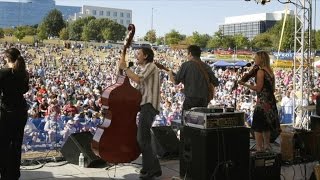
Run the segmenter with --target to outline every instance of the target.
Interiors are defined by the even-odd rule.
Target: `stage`
[[[308,132],[300,132],[295,136],[294,132],[292,136],[288,133],[278,137],[275,142],[271,144],[273,150],[269,153],[256,155],[253,150],[255,145],[255,140],[251,138],[247,132],[247,128],[224,128],[212,130],[200,130],[196,128],[186,132],[185,138],[191,148],[184,149],[187,151],[187,163],[196,164],[201,162],[200,168],[204,165],[216,168],[218,163],[215,160],[217,154],[224,155],[234,168],[241,167],[240,170],[235,173],[241,173],[250,180],[263,180],[259,177],[267,177],[267,175],[275,175],[275,178],[266,178],[266,180],[273,180],[277,179],[286,180],[306,180],[310,179],[315,167],[318,163],[317,158],[310,156],[310,152],[318,154],[315,152],[303,150],[304,147],[308,148],[312,141],[319,138],[307,138],[314,136]],[[115,167],[106,165],[101,167],[81,168],[76,164],[69,163],[61,158],[53,157],[52,162],[35,165],[30,165],[22,166],[22,180],[51,179],[92,179],[138,179],[141,166],[141,155],[137,160],[131,163],[121,164]],[[161,157],[160,161],[163,173],[161,177],[157,178],[162,180],[177,179],[180,177],[180,158],[177,156]],[[153,127],[154,138],[160,138],[158,146],[161,146],[162,151],[157,151],[163,155],[167,153],[166,151],[176,150],[170,146],[180,144],[176,141],[172,141],[175,134],[171,127],[162,127],[159,129]],[[189,175],[192,173],[202,173],[201,169],[195,168],[188,170]],[[295,137],[301,140],[309,140],[304,143],[291,139],[289,139]],[[231,179],[239,180],[238,176],[227,178],[215,178],[217,179]],[[281,137],[290,138],[283,140],[287,144],[280,143],[283,142]],[[299,154],[296,153],[295,148],[300,148]],[[286,145],[286,151],[280,147]],[[53,162],[57,160],[58,158],[60,162]],[[243,161],[245,165],[241,168]],[[198,178],[192,178],[196,180],[201,180]],[[300,146],[293,146],[293,143]],[[191,151],[196,152],[193,155]],[[218,153],[215,149],[219,149]],[[166,132],[171,130],[171,133]]]
[[[72,179],[91,180],[114,179],[120,179],[135,180],[139,178],[139,171],[141,167],[139,164],[141,164],[141,156],[137,160],[132,163],[118,165],[116,169],[113,167],[109,168],[108,166],[89,168],[81,168],[77,165],[61,162],[53,162],[45,164],[41,167],[37,166],[22,166],[21,180],[59,179],[63,180]],[[307,163],[304,163],[292,165],[281,165],[281,174],[280,176],[281,180],[309,180],[314,167],[317,162],[311,162]],[[164,159],[160,161],[163,173],[161,177],[157,178],[159,180],[165,180],[178,179],[179,175],[179,160],[166,160]]]

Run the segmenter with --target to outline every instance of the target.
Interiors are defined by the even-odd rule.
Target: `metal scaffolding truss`
[[[294,52],[293,84],[293,88],[295,95],[293,99],[294,108],[293,125],[297,128],[308,129],[310,110],[308,104],[311,87],[313,86],[311,77],[313,76],[313,60],[311,52],[312,18],[312,0],[296,0],[295,7],[295,33]]]

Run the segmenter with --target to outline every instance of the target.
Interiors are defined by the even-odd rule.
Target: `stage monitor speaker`
[[[262,152],[256,153],[256,152],[250,155],[250,180],[280,180],[281,166],[281,155],[276,153],[270,152]]]
[[[83,153],[85,160],[85,167],[94,167],[106,163],[102,159],[95,155],[91,149],[91,143],[93,136],[90,132],[82,132],[80,133],[74,133],[70,135],[61,149],[61,152],[65,159],[70,163],[78,165],[80,152],[81,153]]]
[[[319,117],[320,115],[320,96],[319,94],[316,98],[316,113]]]
[[[173,127],[167,126],[160,126],[156,127],[152,127],[151,132],[152,136],[151,137],[151,141],[153,149],[155,149],[157,154],[160,158],[177,158],[179,154],[179,141],[176,135],[176,134],[172,128]]]
[[[220,180],[228,180],[249,179],[249,149],[250,145],[249,138],[249,128],[243,127],[218,128],[206,129],[202,129],[185,126],[183,128],[183,142],[181,142],[182,150],[180,157],[180,176],[185,178],[185,176],[194,180],[209,180],[213,179]]]
[[[310,122],[310,127],[312,131],[320,131],[320,116],[318,115],[311,115],[310,118],[311,124]]]

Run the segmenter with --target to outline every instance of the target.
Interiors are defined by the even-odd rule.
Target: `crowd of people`
[[[46,146],[53,148],[56,143],[63,144],[70,134],[77,132],[89,131],[94,133],[97,125],[102,122],[101,101],[101,94],[106,87],[116,82],[118,71],[118,65],[121,53],[121,49],[116,48],[108,49],[92,46],[86,47],[82,45],[72,49],[68,49],[55,45],[36,46],[30,45],[2,43],[0,49],[6,49],[13,46],[20,50],[22,55],[25,59],[30,78],[30,90],[24,95],[29,106],[27,124],[25,128],[25,133],[24,150],[31,150],[34,144],[45,142]],[[250,68],[221,68],[211,66],[219,83],[215,90],[216,95],[208,104],[229,107],[236,106],[236,109],[246,112],[249,126],[250,125],[256,100],[256,92],[242,86],[237,86],[237,80]],[[170,126],[173,121],[182,119],[182,106],[185,99],[183,83],[175,84],[171,81],[168,73],[164,71],[160,71],[160,112],[156,117],[153,126]],[[284,121],[288,122],[292,117],[293,95],[294,97],[292,84],[293,74],[291,69],[275,69],[274,72],[276,81],[274,94],[277,100],[278,109],[281,114],[280,121]],[[158,62],[169,68],[174,72],[178,71],[182,63],[187,60],[187,51],[184,49],[168,49],[159,51],[155,50],[154,61]],[[311,95],[309,99],[305,99],[305,104],[309,104],[315,101],[315,97],[318,92],[317,88],[314,88],[309,90]],[[138,50],[130,50],[128,53],[128,60],[136,63],[135,55]],[[320,84],[320,79],[318,74],[314,80],[315,87]],[[129,68],[133,71],[139,71],[135,65]],[[249,83],[254,81],[249,79]]]

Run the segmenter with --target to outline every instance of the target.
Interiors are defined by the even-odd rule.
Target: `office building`
[[[247,15],[239,16],[226,17],[225,19],[225,23],[224,24],[219,26],[219,29],[222,31],[223,35],[229,35],[233,36],[237,34],[241,34],[249,38],[247,39],[251,40],[257,35],[265,32],[273,26],[284,17],[285,13],[285,11],[275,11],[277,12],[269,13],[263,13]],[[288,14],[294,15],[293,11],[289,11]]]
[[[93,16],[97,18],[107,18],[113,20],[118,23],[127,27],[132,21],[132,10],[110,8],[104,7],[91,6],[83,5],[82,7],[72,6],[56,5],[55,0],[16,0],[8,2],[7,0],[0,0],[0,28],[10,28],[25,25],[35,25],[41,23],[44,17],[52,10],[56,8],[61,12],[65,20],[75,20],[82,17]]]
[[[68,20],[72,19],[75,15],[77,13],[81,12],[81,8],[82,9],[79,5],[79,7],[75,6],[70,6],[56,5],[55,8],[59,10],[62,13],[64,20]]]
[[[55,8],[55,1],[53,0],[21,0],[14,2],[7,2],[3,0],[0,0],[0,28],[9,27],[14,27],[24,25],[33,25],[37,24],[42,21],[43,17],[45,17],[48,12],[54,8]]]
[[[83,5],[82,10],[79,14],[78,12],[73,19],[74,20],[85,17],[89,16],[93,16],[97,18],[107,18],[113,20],[118,23],[125,26],[126,28],[131,22],[132,24],[132,10],[122,9],[118,9],[105,7],[91,6]]]

